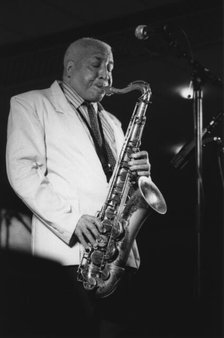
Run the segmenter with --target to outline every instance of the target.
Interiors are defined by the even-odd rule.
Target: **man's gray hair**
[[[111,46],[103,41],[93,38],[89,37],[85,37],[77,40],[70,44],[67,49],[64,56],[64,67],[66,67],[68,61],[72,60],[75,61],[79,59],[80,54],[80,50],[84,49],[82,48],[97,47],[97,46],[101,47],[103,46],[110,51],[112,51],[112,50]]]

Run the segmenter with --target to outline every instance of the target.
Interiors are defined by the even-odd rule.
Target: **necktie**
[[[96,141],[100,148],[102,148],[103,142],[101,133],[99,125],[98,117],[96,112],[92,104],[90,103],[86,103],[90,124],[91,129],[94,135]]]
[[[113,154],[111,149],[107,141],[105,140],[101,123],[93,106],[91,103],[85,103],[87,107],[89,118],[90,123],[90,127],[95,139],[94,141],[96,149],[97,152],[100,159],[105,172],[108,179],[110,178],[114,168],[116,161]]]

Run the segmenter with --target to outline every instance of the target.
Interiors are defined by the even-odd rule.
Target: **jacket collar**
[[[64,113],[69,110],[73,110],[72,109],[63,92],[63,91],[60,86],[60,81],[55,80],[49,89],[49,98],[51,102],[54,106],[55,110],[60,113]]]

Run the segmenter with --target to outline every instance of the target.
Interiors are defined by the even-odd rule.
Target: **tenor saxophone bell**
[[[165,214],[167,211],[167,206],[164,198],[162,194],[158,188],[152,180],[151,177],[141,176],[138,181],[138,186],[141,193],[143,197],[150,207],[154,210],[160,214]]]

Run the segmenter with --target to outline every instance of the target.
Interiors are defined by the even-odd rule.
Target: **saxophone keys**
[[[113,239],[117,240],[115,241],[121,240],[121,239],[124,235],[124,225],[123,221],[118,221],[117,223],[116,221],[116,225],[115,223],[112,230],[112,235]]]
[[[105,256],[105,260],[108,262],[112,262],[118,257],[119,251],[115,242],[114,239],[110,239],[109,244],[108,242],[107,250]]]
[[[85,289],[89,291],[94,289],[95,288],[97,283],[96,284],[96,279],[91,277],[87,279],[89,280],[87,281],[86,279],[83,283],[83,285]]]
[[[93,252],[91,255],[91,260],[93,264],[94,265],[98,267],[99,266],[101,266],[104,258],[104,253],[102,251],[98,250],[94,251]]]
[[[99,248],[104,247],[106,246],[108,241],[108,237],[105,235],[99,235],[96,242],[96,247],[94,248],[101,247]]]

